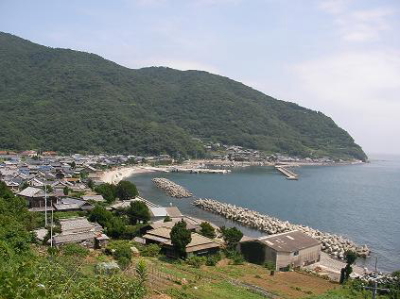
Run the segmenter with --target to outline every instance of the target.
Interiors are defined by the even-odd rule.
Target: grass
[[[211,298],[216,299],[257,299],[266,298],[258,294],[252,292],[244,288],[236,286],[224,281],[212,284],[205,284],[197,286],[195,285],[190,285],[184,286],[180,289],[176,288],[171,289],[168,294],[175,298],[179,299],[183,298],[188,299],[207,299]]]

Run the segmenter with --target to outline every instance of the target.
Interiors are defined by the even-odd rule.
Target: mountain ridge
[[[128,68],[94,54],[72,50],[42,46],[9,34],[0,32],[0,116],[3,128],[0,132],[0,148],[14,150],[33,148],[62,151],[75,151],[150,154],[168,153],[174,155],[195,156],[204,154],[204,148],[198,139],[256,149],[271,153],[279,152],[283,154],[317,157],[328,156],[340,159],[367,159],[366,155],[347,132],[336,125],[332,119],[320,112],[316,112],[293,103],[275,99],[241,83],[222,76],[195,70],[181,71],[163,67],[152,67],[137,69]]]

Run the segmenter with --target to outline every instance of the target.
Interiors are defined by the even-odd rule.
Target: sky
[[[11,33],[42,45],[91,52],[130,68],[138,68],[152,66],[166,66],[182,70],[196,69],[222,75],[243,83],[281,100],[294,102],[305,107],[320,111],[329,116],[340,126],[349,132],[368,154],[379,153],[400,154],[400,0],[112,0],[70,0],[66,1],[44,0],[29,1],[13,0],[0,0],[0,31]]]

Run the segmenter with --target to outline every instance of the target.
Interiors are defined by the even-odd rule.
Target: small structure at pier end
[[[294,268],[309,265],[319,261],[321,254],[321,243],[317,240],[299,231],[296,230],[279,234],[261,237],[256,239],[243,238],[239,245],[240,251],[246,260],[252,263],[260,264],[271,263],[275,266],[275,270],[286,270],[290,268]]]

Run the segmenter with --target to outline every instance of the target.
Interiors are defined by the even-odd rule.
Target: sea
[[[241,226],[236,223],[195,207],[192,203],[195,198],[209,198],[247,208],[297,224],[306,225],[319,230],[344,236],[361,245],[365,244],[373,251],[368,259],[359,259],[357,263],[372,270],[376,262],[380,271],[391,272],[400,269],[400,156],[379,155],[370,157],[370,162],[366,164],[338,166],[304,166],[293,169],[300,176],[298,181],[288,180],[272,167],[263,166],[255,167],[233,168],[230,174],[147,173],[133,175],[127,179],[137,184],[141,196],[160,206],[176,206],[185,214],[207,220],[219,225],[239,227],[245,235],[256,237],[264,233]],[[165,177],[183,186],[193,193],[194,197],[189,199],[177,199],[170,197],[152,183],[152,177]]]

